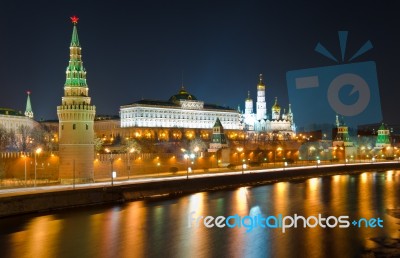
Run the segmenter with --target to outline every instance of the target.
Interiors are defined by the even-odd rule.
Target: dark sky
[[[319,41],[336,56],[340,55],[337,30],[349,30],[348,51],[353,54],[366,40],[371,40],[375,48],[358,58],[358,61],[374,60],[377,66],[384,121],[391,124],[400,124],[397,114],[400,82],[398,61],[400,56],[399,16],[393,1],[363,1],[350,3],[337,1],[299,1],[295,3],[284,1],[121,1],[25,1],[15,0],[2,3],[0,14],[2,61],[0,65],[0,106],[25,110],[25,90],[32,90],[32,103],[36,118],[56,119],[56,106],[60,104],[68,61],[72,26],[69,17],[73,15],[79,16],[78,30],[92,101],[97,107],[97,114],[117,114],[120,106],[143,98],[166,100],[180,89],[182,77],[187,90],[199,99],[207,102],[236,108],[239,103],[241,107],[249,89],[254,100],[258,74],[263,72],[267,88],[267,105],[269,110],[276,95],[282,106],[287,106],[288,98],[285,75],[287,71],[318,66],[333,65],[332,61],[313,51]],[[295,115],[302,110],[293,110]]]

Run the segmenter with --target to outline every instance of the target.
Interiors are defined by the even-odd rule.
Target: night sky
[[[276,95],[282,107],[288,106],[288,98],[285,75],[287,71],[335,64],[313,50],[319,41],[336,56],[341,56],[337,34],[337,30],[349,30],[348,51],[353,54],[367,39],[372,41],[374,48],[360,57],[357,61],[375,60],[377,67],[384,121],[390,124],[400,124],[397,114],[400,83],[399,62],[400,52],[399,15],[393,1],[363,1],[350,3],[337,1],[298,1],[294,3],[283,1],[127,1],[23,1],[15,0],[2,3],[0,14],[2,61],[0,65],[0,106],[24,111],[26,98],[25,91],[32,90],[31,98],[36,119],[56,119],[56,106],[60,104],[68,61],[72,26],[69,17],[75,15],[79,17],[78,31],[92,102],[97,106],[97,114],[118,114],[120,105],[131,103],[143,98],[166,100],[180,89],[183,73],[183,83],[188,91],[204,102],[237,108],[239,103],[242,109],[249,89],[255,102],[258,74],[263,72],[267,88],[266,95],[268,111]],[[293,110],[295,117],[302,110]]]

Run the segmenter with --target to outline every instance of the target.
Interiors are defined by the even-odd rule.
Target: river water
[[[400,236],[400,171],[384,171],[382,172],[369,172],[353,175],[340,175],[277,183],[254,187],[246,187],[216,192],[203,192],[180,197],[175,199],[131,202],[125,204],[64,210],[48,214],[33,214],[0,219],[0,257],[25,257],[36,258],[59,257],[257,257],[355,257],[359,256],[372,257],[368,252],[390,254],[396,253],[396,247],[400,248],[399,240]],[[255,227],[249,232],[249,228],[243,227],[206,228],[200,219],[197,227],[195,220],[200,216],[236,216],[260,216],[265,218],[269,216],[293,216],[297,214],[306,217],[349,216],[349,221],[376,218],[383,219],[382,227],[371,225],[367,227],[362,222],[360,228],[351,224],[348,228],[309,227],[287,228],[284,234],[281,228],[271,228]]]

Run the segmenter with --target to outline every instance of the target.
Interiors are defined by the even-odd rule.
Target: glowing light
[[[74,25],[76,25],[78,22],[79,18],[78,17],[74,15],[75,16],[70,17],[71,20]]]

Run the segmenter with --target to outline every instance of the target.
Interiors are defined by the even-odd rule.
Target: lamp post
[[[248,167],[247,166],[245,163],[245,159],[243,159],[242,162],[242,174],[244,174],[244,169]]]
[[[111,186],[113,186],[114,177],[113,164],[114,159],[113,154],[107,147],[105,150],[109,155],[110,153],[109,161],[110,159],[111,171]]]
[[[189,155],[185,153],[184,156],[185,161],[186,159],[187,169],[187,179],[189,179],[188,175],[189,177],[189,166],[188,161],[189,163],[188,159],[189,161]]]
[[[35,160],[34,179],[34,187],[36,187],[37,171],[37,155],[41,153],[42,151],[42,149],[41,148],[37,148],[35,151],[35,158],[34,162]]]
[[[243,147],[238,147],[236,148],[238,152],[238,163],[239,161],[241,156],[242,150],[243,152]]]
[[[135,150],[135,148],[131,148],[128,153],[128,181],[130,178],[130,168],[131,170],[130,161],[130,154],[134,152]]]
[[[315,150],[315,148],[316,147],[312,146],[308,148],[309,152],[308,150],[308,163],[310,160],[310,156],[311,152]]]

